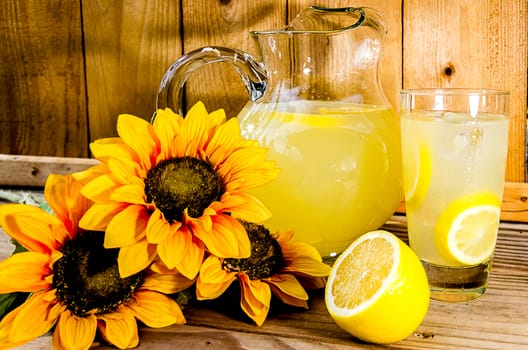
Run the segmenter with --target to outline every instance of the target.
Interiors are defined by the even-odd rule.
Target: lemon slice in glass
[[[396,342],[409,336],[422,322],[428,309],[430,293],[428,282],[424,269],[419,259],[409,247],[390,232],[379,230],[364,234],[352,243],[336,260],[329,275],[325,290],[325,303],[330,314],[339,326],[354,336],[364,341],[381,344]]]
[[[431,182],[432,172],[432,168],[431,153],[427,144],[423,141],[419,141],[418,147],[409,147],[406,151],[412,153],[403,158],[403,167],[405,171],[403,176],[406,207],[416,207],[420,205],[424,199],[428,191]]]
[[[440,216],[435,225],[435,239],[436,245],[441,256],[453,263],[460,265],[475,265],[487,261],[493,254],[496,242],[500,218],[500,209],[501,201],[495,194],[483,192],[469,195],[458,199],[449,204]]]

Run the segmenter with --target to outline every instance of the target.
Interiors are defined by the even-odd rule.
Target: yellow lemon
[[[430,185],[432,174],[432,170],[431,153],[426,143],[422,139],[417,148],[413,147],[409,147],[406,151],[411,153],[403,157],[403,167],[405,171],[403,178],[406,204],[408,207],[417,206],[422,202],[426,195]]]
[[[489,259],[493,253],[495,247],[500,219],[500,209],[501,201],[497,196],[491,193],[484,192],[469,195],[458,199],[449,204],[440,216],[435,225],[435,240],[439,253],[446,259],[456,264],[465,265],[476,265]]]
[[[390,232],[379,230],[364,234],[354,241],[336,260],[330,273],[325,290],[325,303],[330,314],[339,326],[361,340],[373,343],[383,344],[396,342],[409,336],[422,322],[427,312],[430,294],[427,277],[419,259],[407,245]]]

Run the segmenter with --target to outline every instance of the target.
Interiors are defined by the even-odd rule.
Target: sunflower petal
[[[93,201],[97,203],[103,202],[103,203],[108,201],[113,191],[120,185],[114,178],[109,175],[102,175],[92,180],[83,186],[81,190],[81,194]]]
[[[0,206],[0,225],[11,237],[30,251],[46,253],[48,254],[67,238],[69,234],[63,227],[62,222],[55,217],[37,207],[23,204],[5,204]]]
[[[190,279],[194,279],[199,271],[204,258],[205,250],[203,243],[196,238],[194,236],[187,252],[185,256],[181,261],[176,267],[179,272],[180,272],[186,277]]]
[[[322,262],[313,259],[309,257],[299,256],[301,257],[297,257],[291,261],[282,269],[281,268],[281,273],[291,273],[295,275],[299,274],[300,275],[318,277],[325,277],[329,275],[331,269],[330,266]]]
[[[131,205],[115,215],[108,224],[105,235],[104,244],[105,248],[117,248],[131,245],[143,239],[146,235],[146,229],[149,217],[149,214],[144,206],[138,205]]]
[[[205,245],[212,254],[219,257],[240,258],[248,258],[251,252],[250,242],[246,231],[239,221],[227,215],[220,214],[212,217],[213,223],[213,228],[211,231],[199,230],[193,232]]]
[[[37,292],[46,288],[50,285],[45,279],[48,275],[53,274],[49,266],[50,256],[46,254],[28,251],[30,252],[22,252],[11,256],[0,263],[0,294],[16,292]]]
[[[157,244],[161,242],[171,236],[177,234],[178,229],[181,227],[181,223],[179,222],[170,223],[165,220],[161,212],[156,209],[150,216],[147,226],[146,231],[146,235],[148,242]]]
[[[141,289],[151,290],[166,294],[173,294],[181,291],[191,286],[195,281],[185,277],[179,273],[165,274],[157,273],[151,273],[146,277],[141,286]]]
[[[268,314],[271,300],[271,291],[269,285],[259,280],[250,280],[248,276],[244,274],[239,274],[239,279],[241,287],[241,306],[244,312],[259,326],[263,324]]]
[[[100,176],[108,173],[108,168],[107,164],[103,163],[99,163],[101,164],[97,164],[90,167],[85,170],[73,173],[72,176],[78,181],[84,184],[85,184]]]
[[[273,295],[274,295],[280,299],[283,303],[296,307],[304,308],[307,309],[309,308],[307,300],[308,300],[308,296],[306,292],[306,298],[298,298],[289,294],[273,283],[269,283]]]
[[[160,328],[175,324],[181,325],[185,323],[185,319],[180,307],[175,301],[163,294],[157,292],[145,290],[139,290],[134,293],[134,301],[129,303],[127,306],[133,311],[137,319],[144,323],[148,326],[154,328]]]
[[[129,184],[121,186],[114,190],[110,197],[110,199],[117,202],[121,202],[135,204],[146,204],[146,199],[144,191],[144,184]]]
[[[156,246],[147,243],[146,239],[144,239],[134,244],[120,248],[118,256],[118,266],[121,277],[124,278],[136,274],[150,265],[156,256]]]
[[[74,316],[69,310],[65,310],[60,316],[53,338],[54,349],[89,349],[93,343],[96,334],[97,326],[97,320],[95,315],[89,315],[82,317]]]
[[[105,231],[110,221],[114,218],[116,214],[121,212],[129,205],[125,203],[113,202],[108,203],[100,204],[95,204],[90,207],[81,219],[79,223],[79,227],[89,230],[100,231]]]
[[[173,157],[171,150],[171,144],[175,136],[180,133],[180,125],[183,120],[183,118],[168,108],[164,109],[158,109],[156,112],[156,116],[153,123],[154,129],[160,141],[160,147],[161,151],[160,156],[164,159],[168,159]],[[159,162],[162,159],[158,159]]]
[[[145,120],[135,116],[127,114],[122,114],[118,116],[117,125],[117,131],[123,142],[132,148],[139,158],[140,163],[144,169],[150,169],[156,158],[156,153],[159,146],[159,141],[151,124]]]
[[[81,218],[92,203],[86,198],[80,194],[82,183],[76,180],[70,175],[66,175],[50,174],[47,179],[44,190],[44,196],[48,204],[53,210],[54,214],[64,225],[67,231],[73,235],[78,229],[78,224]]]
[[[53,326],[64,308],[58,305],[51,304],[48,300],[50,296],[50,292],[35,293],[31,296],[20,306],[12,311],[4,317],[0,323],[0,343],[4,345],[10,344],[14,346],[22,344],[38,337],[49,331]]]
[[[272,286],[276,287],[279,290],[284,294],[286,294],[294,298],[302,300],[308,300],[309,296],[297,279],[293,275],[280,273],[273,275],[265,280],[267,282]]]
[[[262,222],[270,218],[272,214],[264,205],[261,201],[254,196],[248,193],[242,192],[231,193],[225,192],[221,199],[222,211],[231,213],[233,216],[244,219],[244,220],[257,223]]]
[[[138,163],[128,159],[122,159],[112,158],[108,160],[108,171],[111,172],[116,181],[122,184],[142,184],[143,182],[142,178],[146,176],[145,170],[140,167]]]
[[[225,271],[222,267],[220,259],[210,255],[204,262],[201,267],[199,276],[198,277],[196,285],[196,291],[197,299],[200,300],[215,299],[224,293],[236,278],[236,273]]]
[[[181,226],[179,230],[171,234],[164,240],[160,242],[157,246],[157,252],[160,258],[166,266],[170,269],[174,269],[186,256],[189,250],[192,243],[192,235],[190,231],[185,226]]]
[[[128,145],[124,143],[122,139],[118,137],[111,137],[109,138],[104,138],[96,140],[90,144],[90,149],[93,153],[94,157],[101,161],[106,162],[111,158],[126,159],[134,161],[137,161],[138,159],[133,150]]]
[[[117,312],[102,314],[98,316],[99,321],[99,329],[103,337],[111,344],[121,349],[127,349],[136,347],[139,343],[138,329],[136,320],[132,312],[126,307],[119,307]]]

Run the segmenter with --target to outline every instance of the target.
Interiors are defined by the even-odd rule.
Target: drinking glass
[[[401,121],[403,184],[405,195],[407,221],[410,246],[420,258],[428,275],[432,299],[448,301],[463,301],[477,298],[485,292],[490,271],[498,232],[507,158],[509,121],[508,116],[509,93],[501,90],[481,89],[451,89],[425,89],[403,90],[401,94]]]

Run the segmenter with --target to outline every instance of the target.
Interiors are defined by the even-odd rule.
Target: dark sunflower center
[[[153,202],[159,210],[161,210],[165,217],[169,221],[181,221],[186,208],[190,217],[198,217],[202,215],[203,211],[213,202],[219,200],[224,191],[223,183],[218,175],[214,170],[211,164],[205,161],[192,157],[187,156],[180,158],[174,158],[163,161],[159,163],[149,171],[145,180],[145,192],[148,202]]]
[[[56,290],[57,297],[74,315],[83,316],[92,309],[96,309],[99,314],[113,311],[118,305],[129,300],[133,292],[142,283],[144,276],[142,272],[126,278],[120,278],[117,263],[118,249],[105,249],[103,245],[104,232],[80,232],[76,238],[65,243],[61,251],[63,256],[54,263],[53,286]]]
[[[241,221],[247,231],[251,244],[251,254],[249,258],[239,259],[230,258],[224,259],[222,267],[226,270],[231,271],[244,272],[248,275],[250,279],[259,279],[268,277],[280,271],[284,264],[283,255],[278,241],[273,238],[269,231],[265,226]]]

